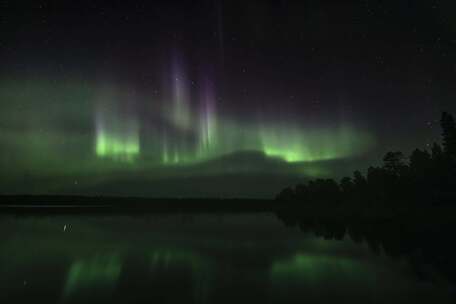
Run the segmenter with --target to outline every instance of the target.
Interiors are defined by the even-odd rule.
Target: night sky
[[[0,193],[119,195],[163,197],[271,197],[285,186],[314,177],[340,177],[378,162],[387,150],[401,150],[407,154],[415,147],[425,148],[440,139],[438,121],[441,110],[456,113],[456,3],[449,1],[229,1],[217,0],[195,1],[36,1],[6,1],[0,1]]]

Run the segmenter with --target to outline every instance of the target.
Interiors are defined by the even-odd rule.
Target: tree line
[[[330,206],[348,204],[360,207],[378,206],[389,207],[397,207],[413,205],[427,205],[438,204],[456,201],[456,127],[454,117],[447,112],[443,112],[440,120],[441,132],[441,144],[435,142],[430,150],[415,149],[407,158],[401,151],[393,151],[386,153],[381,166],[372,166],[367,169],[367,173],[363,175],[360,171],[355,171],[352,176],[344,177],[338,182],[333,179],[318,179],[312,180],[305,184],[299,184],[293,187],[289,187],[283,190],[277,195],[276,199],[294,206],[301,206],[305,204],[318,204],[318,206]]]

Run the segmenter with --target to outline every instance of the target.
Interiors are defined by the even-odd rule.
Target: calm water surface
[[[393,258],[384,253],[381,246],[374,249],[362,240],[353,241],[348,232],[336,238],[318,236],[314,233],[286,227],[275,215],[263,214],[235,215],[200,215],[95,216],[77,215],[28,217],[6,216],[0,217],[0,303],[145,303],[246,303],[435,303],[454,303],[453,285],[431,265],[417,265],[416,260],[405,256]]]

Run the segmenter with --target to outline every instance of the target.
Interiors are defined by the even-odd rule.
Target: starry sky
[[[438,119],[441,111],[456,112],[456,4],[449,0],[407,1],[229,1],[225,0],[175,1],[42,1],[20,2],[7,0],[0,3],[0,193],[115,195],[163,197],[271,197],[285,186],[316,177],[339,177],[378,162],[387,150],[401,150],[408,154],[415,147],[425,148],[439,139]]]

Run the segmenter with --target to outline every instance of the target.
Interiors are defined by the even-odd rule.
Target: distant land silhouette
[[[110,212],[131,213],[136,214],[146,212],[169,212],[173,213],[178,212],[192,212],[262,212],[273,211],[277,209],[277,202],[272,200],[252,199],[210,199],[190,198],[180,199],[158,198],[130,197],[88,196],[42,195],[4,195],[0,197],[0,212],[11,212],[18,213],[41,212],[45,213],[52,212],[62,213],[87,212],[91,213],[96,212],[100,212],[105,213]]]

